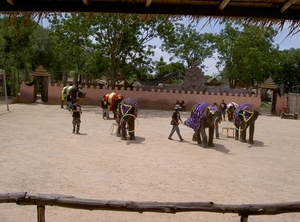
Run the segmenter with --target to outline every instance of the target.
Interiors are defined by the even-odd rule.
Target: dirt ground
[[[277,116],[262,115],[257,119],[253,145],[242,143],[224,135],[219,139],[214,140],[215,148],[202,148],[192,141],[192,130],[183,125],[179,126],[185,142],[180,142],[175,132],[172,142],[166,138],[171,130],[170,117],[173,111],[139,110],[135,141],[123,141],[110,132],[113,120],[103,120],[101,116],[101,108],[96,106],[83,106],[81,135],[72,134],[72,118],[68,111],[57,105],[33,104],[10,104],[9,111],[3,102],[0,106],[0,126],[1,130],[0,155],[0,193],[26,192],[33,193],[71,195],[77,198],[105,200],[174,202],[204,202],[211,201],[218,204],[258,204],[300,201],[300,139],[299,134],[300,124],[299,120],[282,119]],[[83,221],[95,222],[124,221],[136,222],[169,221],[175,222],[190,221],[240,221],[239,215],[200,212],[171,214],[163,213],[143,213],[76,210],[72,209],[46,206],[46,222],[62,221],[66,222]],[[36,206],[20,206],[13,203],[0,204],[0,222],[37,221]],[[300,213],[289,213],[272,216],[250,216],[248,222],[262,221],[266,222],[300,221]],[[219,127],[232,127],[231,123],[223,121]],[[186,120],[190,112],[181,112],[182,119]]]

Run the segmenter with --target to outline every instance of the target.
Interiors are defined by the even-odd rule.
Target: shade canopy
[[[190,15],[194,17],[224,17],[249,19],[268,20],[290,20],[299,23],[300,21],[300,0],[214,0],[58,0],[0,0],[0,12],[88,12],[95,13],[99,12],[104,13],[115,13],[138,14],[156,14],[179,15]]]

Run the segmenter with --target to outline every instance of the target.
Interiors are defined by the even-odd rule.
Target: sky
[[[289,31],[287,28],[285,28],[276,36],[274,44],[275,46],[278,45],[280,50],[283,50],[293,48],[300,48],[300,31],[297,35],[289,36],[288,37]],[[203,25],[205,24],[205,20],[198,22],[197,25],[197,30],[201,33],[209,33],[218,34],[221,30],[224,27],[219,25],[214,25],[214,23]],[[203,64],[207,67],[203,70],[205,75],[215,76],[215,75],[219,73],[219,72],[215,66],[217,61],[216,58],[216,53],[214,56],[215,58],[210,58],[205,60]],[[169,62],[170,55],[167,53],[161,51],[160,48],[161,41],[158,39],[153,41],[153,44],[157,44],[156,45],[155,55],[153,56],[153,60],[159,60],[161,56],[162,57],[163,57],[165,62]]]

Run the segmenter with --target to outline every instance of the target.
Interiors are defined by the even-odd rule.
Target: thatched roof
[[[139,80],[139,82],[143,85],[149,85],[156,86],[160,83],[164,83],[166,81],[170,79],[172,79],[172,77],[178,78],[178,75],[182,75],[177,73],[179,72],[173,72],[168,74],[167,74],[161,77],[152,79],[150,80],[145,81]]]
[[[257,23],[264,26],[272,25],[276,24],[278,29],[283,28],[283,23],[289,22],[289,26],[292,33],[296,33],[300,31],[300,0],[212,0],[58,0],[0,0],[0,12],[7,13],[26,12],[30,14],[53,12],[76,12],[99,13],[113,13],[136,14],[142,14],[146,15],[151,14],[180,15],[184,15],[188,16],[193,20],[198,20],[203,18],[216,20],[237,20],[242,19],[252,23]]]
[[[49,77],[50,79],[51,75],[42,67],[44,66],[39,66],[35,71],[31,73],[31,76],[47,77]]]
[[[278,89],[278,85],[275,83],[271,77],[269,77],[264,83],[260,85],[260,88],[269,89]]]
[[[208,86],[218,86],[222,84],[222,83],[217,80],[216,78],[212,77],[211,78],[207,80],[204,84]]]

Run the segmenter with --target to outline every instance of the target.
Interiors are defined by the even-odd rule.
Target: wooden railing
[[[56,206],[68,208],[91,210],[122,211],[139,212],[139,213],[146,212],[171,213],[199,211],[218,213],[237,213],[241,218],[240,222],[247,222],[250,215],[273,215],[285,213],[300,213],[300,202],[275,203],[269,204],[246,204],[238,205],[218,204],[211,202],[139,202],[129,201],[107,200],[79,199],[72,196],[68,196],[53,194],[29,194],[26,192],[21,192],[19,193],[10,193],[0,194],[0,203],[15,203],[19,205],[37,205],[37,217],[38,222],[45,222],[45,206]]]

